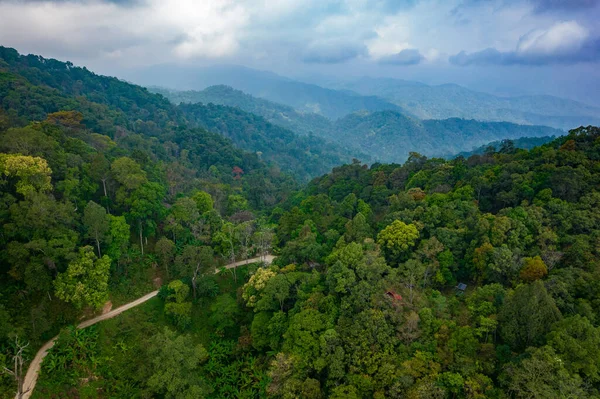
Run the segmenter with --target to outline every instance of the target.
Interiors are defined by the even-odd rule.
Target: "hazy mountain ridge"
[[[348,80],[319,77],[310,78],[310,83],[306,83],[269,72],[234,66],[221,66],[197,68],[177,68],[162,66],[141,71],[131,78],[145,85],[160,85],[181,90],[201,90],[213,85],[227,85],[251,95],[293,107],[296,111],[317,113],[332,119],[337,119],[356,111],[367,110],[372,112],[392,110],[423,119],[444,119],[456,117],[486,121],[500,121],[536,125],[542,124],[565,130],[583,125],[600,124],[600,108],[572,100],[546,95],[503,97],[472,90],[456,84],[429,85],[418,82],[398,79],[364,77]]]
[[[253,96],[224,85],[218,85],[209,87],[201,91],[190,90],[184,91],[178,91],[155,87],[150,87],[151,91],[161,94],[176,104],[185,103],[202,103],[207,104],[211,103],[239,108],[244,111],[263,117],[270,122],[304,135],[312,133],[319,136],[327,136],[333,122],[321,115],[308,112],[298,112],[293,107]]]
[[[402,107],[421,119],[444,119],[455,117],[488,121],[505,121],[524,124],[542,124],[565,130],[584,125],[600,123],[600,108],[574,101],[546,95],[511,97],[501,97],[471,90],[455,84],[447,84],[431,86],[422,83],[386,78],[365,78],[343,82],[329,82],[328,86],[339,90],[350,90],[365,95],[375,95],[386,99]]]
[[[494,123],[454,118],[443,120],[421,120],[398,112],[387,110],[376,112],[361,111],[350,114],[336,121],[331,121],[319,115],[308,113],[300,113],[288,106],[258,98],[223,85],[210,87],[202,91],[189,91],[179,92],[171,90],[153,89],[165,95],[173,102],[199,102],[221,104],[236,107],[263,117],[273,124],[285,127],[296,132],[306,134],[310,132],[349,148],[353,148],[356,153],[365,153],[380,161],[400,162],[406,160],[409,152],[414,151],[430,156],[447,155],[469,150],[495,140],[513,139],[525,136],[537,136],[560,135],[564,132],[555,129],[538,126],[521,126],[511,123]]]
[[[335,129],[337,139],[351,142],[353,146],[360,148],[375,158],[384,162],[397,162],[406,160],[410,152],[417,152],[429,156],[446,156],[494,141],[506,139],[514,139],[526,136],[535,137],[560,135],[564,132],[549,127],[520,125],[506,122],[484,122],[454,118],[442,120],[425,120],[421,121],[390,111],[371,113],[356,113],[348,116],[336,122]]]
[[[385,110],[403,111],[401,107],[376,96],[367,96],[327,88],[286,78],[270,72],[259,71],[244,67],[230,66],[201,67],[191,68],[164,66],[157,66],[134,72],[128,78],[140,84],[147,86],[161,86],[181,90],[202,90],[210,86],[221,85],[227,85],[254,96],[287,105],[293,107],[296,111],[317,113],[331,119],[338,119],[350,113],[362,110],[376,111]]]

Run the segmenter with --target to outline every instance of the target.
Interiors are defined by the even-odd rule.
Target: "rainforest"
[[[592,398],[600,396],[600,129],[591,125],[535,141],[524,150],[508,139],[469,154],[445,158],[429,157],[408,149],[404,163],[381,163],[349,146],[311,134],[298,135],[261,117],[228,106],[177,104],[144,88],[67,63],[0,47],[0,378],[0,396],[26,398]],[[25,374],[37,365],[39,371],[33,383]],[[36,358],[39,349],[51,343],[43,359]]]

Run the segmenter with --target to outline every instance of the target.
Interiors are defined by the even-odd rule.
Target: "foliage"
[[[108,299],[108,282],[111,259],[105,255],[101,258],[97,258],[93,251],[92,247],[87,246],[80,249],[79,254],[79,258],[69,264],[66,271],[60,274],[55,281],[55,288],[57,297],[65,301],[74,303],[77,307],[90,306],[96,309],[101,308]]]

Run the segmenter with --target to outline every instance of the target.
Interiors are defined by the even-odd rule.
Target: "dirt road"
[[[42,361],[54,344],[58,337],[55,337],[42,346],[30,364],[25,377],[23,387],[24,393],[20,399],[29,399],[32,394],[36,384],[41,366]],[[112,318],[127,310],[135,307],[158,295],[158,291],[153,291],[129,303],[115,309],[107,313],[85,321],[79,324],[77,328],[85,328],[104,320]],[[272,263],[274,256],[270,255],[263,257],[259,257],[229,264],[225,266],[228,269],[238,267],[246,264],[260,262],[262,261],[268,264]],[[15,399],[19,399],[16,395]]]

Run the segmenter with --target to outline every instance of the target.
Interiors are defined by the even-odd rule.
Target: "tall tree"
[[[550,329],[553,324],[561,319],[561,314],[556,305],[553,299],[548,293],[542,282],[538,280],[531,284],[520,285],[507,297],[499,315],[500,328],[503,339],[515,349],[523,349],[528,346],[539,344]]]
[[[95,242],[98,253],[98,257],[102,257],[100,243],[107,240],[107,234],[110,229],[110,219],[107,214],[105,209],[101,206],[90,200],[84,210],[83,221],[87,237],[93,239]]]

